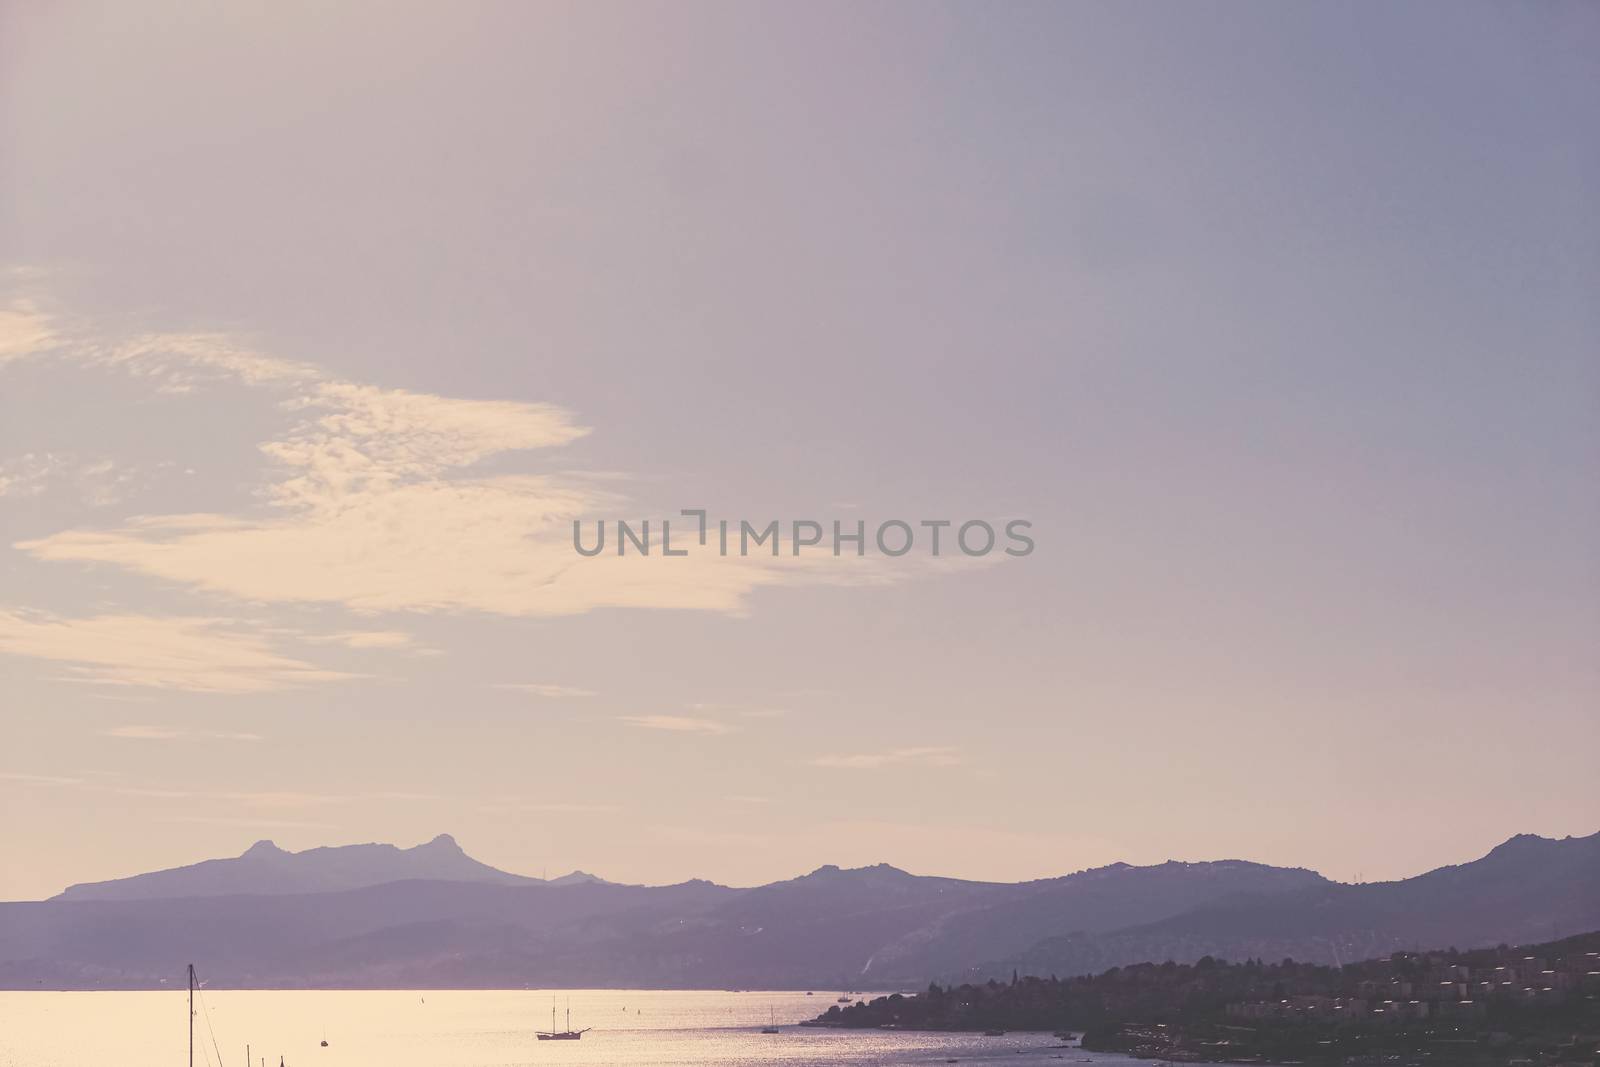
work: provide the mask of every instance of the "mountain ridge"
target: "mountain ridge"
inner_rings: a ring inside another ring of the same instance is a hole
[[[213,984],[263,988],[517,988],[525,985],[684,988],[920,988],[930,980],[1008,977],[1012,970],[1073,975],[1143,961],[1264,958],[1336,963],[1421,944],[1462,946],[1526,942],[1600,927],[1600,834],[1560,840],[1519,835],[1477,859],[1391,882],[1347,885],[1308,870],[1236,860],[1105,865],[1054,878],[1007,884],[921,876],[884,864],[853,868],[824,865],[792,879],[742,889],[694,879],[671,886],[624,886],[598,880],[530,879],[476,863],[450,837],[411,849],[347,846],[292,854],[260,842],[245,853],[270,864],[327,864],[350,878],[349,860],[407,863],[406,871],[467,872],[479,880],[417,877],[333,890],[285,891],[285,880],[262,885],[237,877],[255,867],[205,868],[206,885],[244,887],[233,895],[156,896],[152,889],[185,882],[138,883],[129,897],[66,893],[46,901],[0,904],[0,988],[158,988],[190,958],[203,961]]]
[[[407,880],[429,880],[507,884],[545,884],[545,880],[503,871],[469,857],[452,835],[443,833],[410,849],[377,842],[315,847],[295,852],[284,850],[269,839],[260,839],[236,857],[218,858],[115,879],[70,885],[51,900],[66,901],[153,899],[247,894],[252,895],[335,891]],[[602,880],[584,872],[575,871],[548,884],[576,884]]]

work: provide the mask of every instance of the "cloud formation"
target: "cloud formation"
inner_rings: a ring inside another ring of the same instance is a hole
[[[733,728],[727,724],[708,719],[670,715],[645,715],[641,716],[622,716],[619,720],[634,726],[655,730],[712,735],[721,735],[733,732]]]
[[[441,799],[438,794],[407,791],[369,791],[354,793],[326,793],[288,790],[265,790],[247,791],[173,788],[133,784],[122,784],[116,781],[94,781],[81,777],[44,775],[16,772],[0,772],[0,780],[30,786],[40,786],[111,794],[116,796],[163,800],[200,800],[255,809],[300,809],[364,803],[433,802]]]
[[[832,768],[869,770],[898,765],[908,765],[928,767],[941,767],[957,765],[961,762],[959,752],[954,746],[921,746],[895,749],[883,752],[869,753],[825,755],[812,761],[813,765]]]
[[[410,647],[414,641],[411,635],[400,631],[343,631],[334,633],[315,635],[302,635],[302,639],[313,643],[326,644],[335,644],[354,649],[397,649]]]
[[[705,554],[672,560],[577,556],[570,541],[573,520],[619,508],[624,501],[599,478],[542,474],[486,474],[476,469],[484,460],[507,453],[561,448],[590,432],[561,407],[535,402],[462,399],[388,389],[327,377],[310,364],[274,358],[215,334],[151,334],[115,344],[84,338],[80,329],[67,341],[38,316],[23,316],[10,326],[14,356],[43,355],[130,374],[165,392],[187,392],[218,380],[266,389],[291,420],[287,431],[259,446],[267,462],[256,495],[268,506],[246,514],[202,513],[135,517],[109,528],[71,529],[16,544],[37,560],[103,564],[254,603],[328,603],[363,612],[477,612],[514,616],[562,616],[608,607],[686,609],[738,613],[750,592],[763,586],[820,582],[846,584],[887,582],[891,574],[870,558],[715,557]]]
[[[219,740],[254,743],[263,740],[260,734],[246,732],[212,731],[193,732],[179,729],[141,724],[133,724],[111,728],[103,732],[104,736],[123,739],[161,741],[182,739],[191,737],[209,740]]]
[[[0,781],[5,781],[33,785],[74,786],[84,784],[84,779],[76,777],[51,775],[43,775],[20,772],[0,772]]]
[[[74,455],[46,451],[26,453],[0,461],[0,496],[22,499],[40,496],[59,482],[64,482],[82,504],[96,508],[109,507],[123,500],[137,479],[135,470],[107,458],[86,460]]]
[[[10,361],[33,356],[50,349],[57,342],[53,321],[31,300],[18,298],[0,310],[0,367]]]
[[[0,609],[0,652],[66,663],[70,680],[106,685],[137,686],[205,693],[232,694],[287,689],[351,678],[355,675],[328,670],[278,652],[263,635],[241,629],[238,621],[226,618],[113,615],[73,618]]]
[[[547,698],[584,698],[596,696],[595,691],[578,687],[557,684],[535,683],[496,683],[489,686],[493,688],[521,692]]]

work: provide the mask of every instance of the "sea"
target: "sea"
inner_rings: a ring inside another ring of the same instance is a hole
[[[563,1067],[567,1065],[705,1065],[709,1067],[778,1064],[794,1067],[960,1064],[1097,1063],[1130,1066],[1151,1062],[1068,1047],[1051,1034],[1017,1032],[999,1036],[931,1032],[805,1028],[795,1025],[828,1009],[840,992],[597,990],[202,991],[196,997],[194,1063],[217,1067]],[[0,992],[0,1067],[186,1067],[190,1057],[184,990],[165,991],[65,992]],[[549,1028],[553,1003],[562,1029],[569,1003],[573,1028],[590,1028],[579,1041],[535,1041],[535,1031]],[[771,1020],[780,1028],[777,1034],[760,1033]]]

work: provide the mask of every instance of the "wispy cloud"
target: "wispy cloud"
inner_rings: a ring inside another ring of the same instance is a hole
[[[74,484],[80,498],[85,504],[97,508],[106,508],[121,502],[138,480],[138,474],[132,469],[111,459],[103,458],[81,463],[74,472]]]
[[[84,784],[84,780],[80,778],[52,775],[46,775],[18,772],[0,772],[0,780],[20,783],[56,786],[74,786]]]
[[[589,689],[565,685],[541,683],[490,683],[491,688],[522,692],[546,698],[584,698],[596,696],[596,692]]]
[[[824,767],[850,769],[874,769],[899,765],[934,767],[952,766],[962,762],[957,748],[950,746],[923,746],[896,749],[873,753],[843,754],[825,755],[812,761],[813,765]]]
[[[345,803],[357,798],[347,795],[324,794],[293,791],[245,791],[241,792],[224,792],[212,794],[218,799],[259,807],[272,808],[302,808]]]
[[[49,453],[29,453],[0,462],[0,497],[26,498],[41,495],[45,490],[52,473],[61,466],[61,459]]]
[[[709,702],[699,702],[688,705],[690,711],[731,714],[742,718],[757,719],[769,719],[785,717],[790,713],[787,709],[762,706],[753,707],[746,705]]]
[[[173,800],[193,799],[197,794],[191,790],[156,787],[110,785],[94,785],[89,788],[101,789],[119,796],[134,797],[144,799]]]
[[[12,360],[24,358],[49,350],[57,343],[56,326],[52,319],[30,299],[17,299],[0,310],[0,367]]]
[[[710,719],[670,715],[646,715],[642,716],[622,716],[619,720],[634,726],[655,730],[712,735],[721,735],[733,732],[733,728],[725,723]]]
[[[272,509],[130,518],[120,526],[63,530],[15,546],[38,560],[104,564],[254,603],[330,603],[361,611],[469,611],[518,616],[571,616],[603,607],[672,608],[738,613],[753,589],[786,584],[881,584],[908,575],[911,567],[884,567],[871,558],[717,557],[702,553],[655,567],[610,555],[581,558],[571,548],[573,520],[618,512],[628,502],[598,477],[478,473],[472,469],[486,459],[511,452],[562,448],[590,432],[562,407],[530,401],[473,400],[396,390],[332,378],[310,364],[276,358],[226,336],[200,333],[155,334],[108,342],[80,324],[64,337],[48,320],[15,308],[9,349],[16,357],[45,355],[135,377],[164,392],[185,393],[219,381],[257,387],[288,416],[288,429],[259,446],[268,462],[256,490]]]
[[[383,631],[348,631],[323,634],[302,634],[301,639],[312,643],[325,644],[335,644],[354,649],[391,649],[406,648],[412,645],[414,639],[410,634],[399,631],[387,630]]]
[[[437,793],[374,790],[355,793],[326,793],[289,790],[243,790],[185,789],[110,781],[96,781],[81,777],[14,772],[0,772],[0,780],[75,790],[84,790],[120,796],[162,800],[198,800],[258,809],[299,809],[371,802],[434,802],[442,799]]]
[[[0,497],[27,498],[41,496],[59,483],[72,493],[77,501],[90,507],[103,508],[119,503],[141,479],[134,469],[108,458],[86,459],[71,453],[47,452],[27,452],[0,462]]]
[[[168,824],[189,824],[261,829],[334,829],[337,825],[332,823],[264,818],[208,816],[188,815],[155,816],[151,821]]]
[[[103,732],[105,736],[127,739],[146,740],[175,740],[185,736],[185,731],[144,725],[127,725],[109,729]]]
[[[264,636],[241,629],[237,621],[223,618],[105,615],[77,619],[0,609],[0,653],[68,663],[71,680],[98,684],[144,687],[207,693],[249,693],[293,688],[356,677],[350,674],[325,669],[277,652]]]
[[[313,365],[263,354],[225,334],[210,332],[171,332],[147,333],[124,339],[105,341],[81,326],[76,329],[71,346],[63,347],[58,336],[56,350],[82,363],[114,369],[151,382],[158,390],[168,393],[187,393],[212,384],[235,381],[248,385],[285,387],[315,381],[322,376]]]
[[[139,724],[132,724],[113,728],[103,731],[104,736],[124,739],[162,741],[189,738],[253,743],[263,740],[260,734],[246,732],[210,731],[193,731]]]

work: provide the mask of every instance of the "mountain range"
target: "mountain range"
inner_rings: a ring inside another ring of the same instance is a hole
[[[408,849],[378,843],[316,848],[296,853],[284,851],[268,840],[259,841],[238,857],[219,859],[102,882],[72,885],[54,900],[123,900],[243,894],[315,893],[354,889],[402,880],[430,880],[512,885],[562,885],[600,880],[579,870],[550,881],[503,872],[469,857],[449,834],[441,834],[427,843]]]
[[[1235,860],[1141,866],[1118,864],[1025,883],[1000,883],[917,876],[887,865],[850,869],[826,866],[800,877],[748,889],[697,880],[669,886],[620,886],[581,872],[548,881],[503,872],[470,858],[448,834],[409,850],[374,843],[290,853],[262,841],[237,857],[71,888],[49,901],[0,903],[0,988],[147,988],[168,984],[193,960],[216,987],[416,987],[897,988],[1022,973],[1073,975],[1141,961],[1265,958],[1342,963],[1403,948],[1516,944],[1600,929],[1600,833],[1581,838],[1514,837],[1482,858],[1400,881],[1350,885],[1311,872]]]

